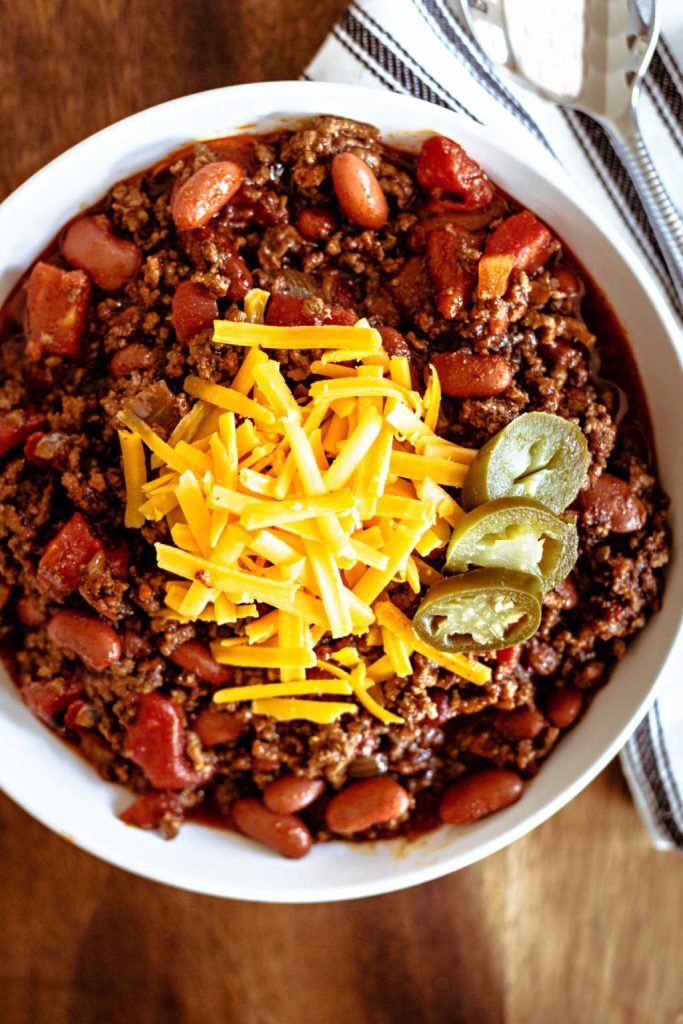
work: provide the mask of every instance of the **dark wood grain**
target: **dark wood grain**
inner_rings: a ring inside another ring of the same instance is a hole
[[[5,798],[0,798],[0,1017],[4,1024],[157,1024],[310,1024],[679,1024],[683,1019],[683,859],[651,850],[615,765],[564,811],[509,849],[465,871],[417,889],[348,904],[286,907],[226,902],[176,891],[133,877],[87,856],[37,824]],[[108,123],[170,97],[231,83],[297,76],[343,8],[345,0],[168,0],[163,4],[117,0],[8,0],[0,5],[0,131],[3,142],[0,193],[4,195],[54,155]]]

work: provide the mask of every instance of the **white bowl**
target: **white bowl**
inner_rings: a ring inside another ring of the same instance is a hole
[[[0,783],[9,795],[37,819],[91,853],[132,872],[168,884],[213,895],[262,901],[301,903],[352,898],[387,892],[431,880],[479,860],[530,831],[575,796],[615,755],[653,698],[655,685],[673,674],[674,649],[683,601],[681,576],[670,566],[663,607],[631,647],[606,688],[597,695],[585,719],[561,743],[517,804],[470,827],[445,827],[412,843],[400,840],[358,845],[337,842],[321,845],[302,861],[287,861],[250,840],[226,831],[190,824],[171,842],[122,824],[115,815],[131,798],[120,788],[106,783],[79,757],[31,716],[5,672],[0,671]],[[273,126],[323,111],[375,123],[387,138],[417,147],[424,133],[440,132],[458,139],[502,187],[545,219],[579,256],[607,294],[631,337],[654,421],[663,484],[672,499],[674,529],[683,498],[683,479],[677,459],[683,440],[680,412],[683,376],[676,344],[677,328],[644,266],[594,211],[586,211],[581,196],[541,151],[488,132],[464,117],[420,101],[380,91],[327,84],[281,82],[225,88],[172,101],[133,116],[102,131],[62,155],[26,182],[0,208],[0,301],[67,220],[105,194],[113,183],[142,169],[189,140],[222,136],[239,131]]]

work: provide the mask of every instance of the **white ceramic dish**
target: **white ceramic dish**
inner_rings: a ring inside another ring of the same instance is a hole
[[[576,795],[614,756],[654,696],[654,685],[672,673],[683,595],[682,577],[671,565],[663,608],[633,645],[606,688],[598,694],[585,720],[563,740],[518,804],[476,825],[462,828],[445,827],[411,844],[399,840],[362,846],[336,842],[315,848],[304,861],[290,862],[238,834],[187,824],[172,843],[122,824],[115,815],[131,798],[121,789],[104,783],[81,759],[33,718],[0,668],[0,784],[11,797],[41,822],[86,850],[118,866],[161,882],[211,895],[263,901],[301,903],[361,897],[395,890],[442,876],[493,853],[531,830]],[[683,439],[680,411],[683,379],[674,322],[642,264],[595,212],[585,212],[579,194],[539,150],[524,154],[517,140],[492,135],[463,117],[416,100],[379,91],[343,86],[284,82],[233,87],[187,97],[148,110],[109,127],[65,153],[29,180],[0,206],[0,303],[27,267],[70,217],[102,196],[113,183],[149,165],[189,140],[222,136],[251,127],[271,127],[322,110],[378,124],[387,138],[417,147],[424,132],[440,132],[458,139],[502,187],[545,219],[576,252],[616,306],[633,342],[654,422],[663,482],[672,499],[674,531],[683,502],[683,479],[677,462]]]

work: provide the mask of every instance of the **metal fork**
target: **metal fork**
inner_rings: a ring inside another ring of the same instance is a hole
[[[459,0],[463,15],[471,34],[492,62],[505,66],[518,82],[538,95],[559,105],[580,111],[594,119],[604,128],[631,177],[651,224],[679,300],[683,303],[683,220],[670,199],[645,146],[638,123],[637,107],[642,81],[651,60],[659,33],[660,23],[656,0],[637,6],[633,0],[586,0],[581,67],[576,81],[563,93],[532,79],[525,68],[514,38],[513,6],[505,0]]]

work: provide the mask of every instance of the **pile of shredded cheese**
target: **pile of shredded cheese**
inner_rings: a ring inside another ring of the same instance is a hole
[[[381,684],[395,675],[406,677],[412,673],[411,657],[416,651],[474,683],[486,683],[491,671],[465,655],[440,653],[418,640],[408,619],[387,598],[384,591],[392,581],[406,582],[416,594],[442,577],[422,559],[445,544],[463,511],[444,487],[460,487],[474,453],[435,434],[440,402],[439,380],[433,368],[424,397],[412,388],[408,359],[385,354],[379,333],[362,320],[352,327],[271,327],[262,323],[267,293],[253,289],[244,302],[249,322],[215,321],[214,342],[246,347],[246,356],[229,388],[189,376],[183,387],[196,401],[166,442],[130,410],[118,414],[128,429],[119,431],[126,490],[125,526],[136,527],[166,518],[173,544],[156,543],[158,566],[179,579],[168,579],[166,594],[168,614],[185,621],[200,619],[224,626],[246,620],[243,637],[225,636],[210,646],[217,663],[264,671],[270,682],[225,688],[214,695],[218,704],[251,700],[254,713],[328,723],[363,706],[384,723],[403,721],[382,706]],[[310,368],[315,380],[304,401],[296,401],[277,363],[263,349],[322,350]],[[315,648],[325,634],[350,641],[327,660],[317,658]],[[350,640],[355,635],[377,650],[377,658],[368,664]],[[149,480],[143,445],[151,452]],[[272,609],[260,616],[257,604]]]

